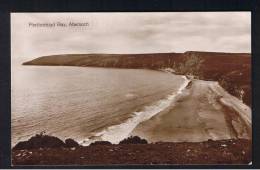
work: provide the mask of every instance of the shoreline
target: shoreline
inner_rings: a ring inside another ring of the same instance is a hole
[[[133,112],[134,116],[126,120],[120,124],[115,125],[107,127],[107,128],[99,132],[97,132],[95,136],[100,138],[105,141],[108,141],[114,144],[116,144],[120,142],[120,140],[122,140],[128,137],[137,126],[141,123],[155,116],[165,109],[170,106],[179,95],[181,95],[182,91],[187,87],[190,81],[187,77],[188,76],[181,75],[184,80],[183,85],[182,83],[180,87],[177,91],[172,93],[164,98],[157,101],[151,105],[147,106],[144,107],[147,108],[143,110],[138,112]],[[95,142],[97,140],[85,139],[84,140],[79,142],[81,144],[85,146],[88,146],[91,142]],[[114,134],[121,134],[115,138],[117,139],[112,141],[112,138],[114,138]],[[158,107],[152,109],[152,110],[146,109],[150,107],[153,107],[156,106]],[[124,130],[124,134],[120,133],[120,131]],[[85,140],[89,142],[85,143],[84,142]],[[129,131],[126,133],[125,135],[125,131]]]
[[[82,68],[86,67],[95,68],[112,69],[125,69],[134,70],[138,69],[142,70],[159,71],[166,73],[172,74],[180,76],[184,76],[188,79],[195,80],[212,81],[214,81],[216,82],[231,95],[239,99],[240,100],[237,95],[236,93],[235,95],[234,89],[228,89],[230,88],[229,86],[231,85],[227,85],[221,81],[223,81],[223,79],[219,79],[215,80],[214,78],[204,78],[197,75],[197,78],[193,78],[196,76],[194,75],[189,75],[183,74],[176,72],[170,68],[157,69],[151,68],[141,68],[121,67],[105,66],[107,67],[99,66],[93,66],[75,65],[46,65],[28,64],[24,64],[21,66],[24,66],[29,67],[27,66],[34,67],[39,67],[37,66],[46,67],[54,67],[52,66],[59,67],[78,67]],[[243,103],[244,103],[250,107],[251,107],[251,101],[249,102],[244,102],[242,99]],[[171,69],[172,70],[167,70],[167,69]],[[248,97],[246,98],[251,98],[249,97]],[[189,78],[190,77],[192,78]],[[225,87],[226,86],[228,87]]]
[[[114,142],[105,137],[106,138],[102,138],[102,136],[107,136],[106,132],[107,133],[111,133],[108,131],[111,131],[111,127],[112,127],[112,131],[114,129],[118,129],[120,125],[121,126],[130,122],[131,122],[132,118],[134,120],[140,114],[135,114],[135,116],[131,118],[127,119],[123,122],[119,124],[111,126],[110,126],[103,130],[99,132],[97,132],[95,136],[100,137],[96,139],[100,140],[101,139],[105,141],[109,141],[115,144],[116,144],[121,140],[129,136],[129,134],[133,134],[131,132],[140,124],[145,121],[146,121],[155,116],[164,110],[165,109],[163,109],[151,115],[146,119],[138,121],[138,122],[132,129],[128,134],[122,136],[124,137],[117,139],[119,141],[115,142]],[[191,88],[192,84],[191,82],[198,81],[205,81],[203,80],[195,79],[192,77],[185,75],[180,75],[176,74],[173,72],[169,72],[162,70],[158,70],[156,71],[161,71],[172,74],[176,75],[181,76],[184,78],[184,82],[180,87],[177,93],[173,96],[171,95],[172,98],[168,106],[164,107],[166,108],[170,106],[170,103],[173,103],[175,98],[177,98],[178,95],[181,95],[182,91],[186,89]],[[85,139],[82,141],[79,141],[79,143],[85,146],[87,146],[91,143],[96,141],[98,140],[91,140]],[[219,100],[223,106],[229,107],[228,106]],[[238,100],[240,100],[230,94],[229,95],[237,99]],[[87,140],[87,144],[83,142],[83,141]],[[168,100],[170,95],[167,96]],[[226,93],[229,93],[223,89]],[[110,136],[115,136],[111,134],[110,134]],[[222,88],[219,84],[218,82],[218,85]],[[143,112],[145,111],[141,111],[139,112]],[[213,81],[208,81],[211,82]],[[164,100],[166,99],[161,99]],[[200,140],[203,141],[205,140]],[[159,101],[161,101],[160,99]],[[136,122],[135,120],[134,122]],[[135,135],[134,133],[133,135]]]
[[[209,139],[218,140],[234,138],[242,138],[251,139],[251,109],[235,97],[231,95],[215,82],[211,81],[207,82],[195,79],[190,81],[183,95],[170,107],[146,121],[139,124],[130,135],[136,135],[146,139],[151,142],[161,141],[176,142],[181,142],[185,141],[190,142],[196,142],[205,141]],[[228,107],[226,104],[221,101],[226,101],[231,103]],[[237,134],[234,136],[234,132]]]

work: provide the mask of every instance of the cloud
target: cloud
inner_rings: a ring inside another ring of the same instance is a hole
[[[159,13],[12,13],[11,17],[12,39],[12,58],[22,60],[26,60],[45,55],[71,53],[140,53],[163,52],[182,52],[190,50],[207,51],[240,52],[251,52],[251,33],[250,12],[161,12]],[[90,27],[61,28],[57,27],[53,28],[30,28],[28,25],[29,22],[37,23],[70,22],[89,22]]]

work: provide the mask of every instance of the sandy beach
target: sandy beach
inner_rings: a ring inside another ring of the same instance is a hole
[[[173,104],[169,107],[148,120],[141,123],[135,128],[131,134],[139,136],[144,138],[151,142],[162,141],[167,141],[182,142],[186,141],[193,142],[205,141],[209,139],[218,140],[236,138],[240,138],[251,139],[251,109],[241,101],[227,93],[217,82],[196,80],[192,80],[183,92]],[[228,106],[225,104],[228,103]]]

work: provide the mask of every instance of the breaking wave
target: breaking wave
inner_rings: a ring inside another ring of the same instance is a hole
[[[183,80],[184,78],[184,83],[182,84],[178,90],[169,95],[164,99],[162,99],[158,101],[154,104],[149,106],[144,107],[143,111],[135,112],[134,112],[132,117],[126,120],[124,123],[116,125],[111,126],[104,130],[95,134],[95,135],[90,138],[83,140],[85,141],[79,142],[83,145],[88,145],[93,142],[96,141],[100,140],[105,141],[109,141],[112,143],[116,144],[120,142],[122,140],[128,137],[129,135],[134,129],[137,125],[144,121],[148,120],[157,114],[164,110],[171,105],[172,102],[174,102],[175,98],[183,92],[183,91],[188,85],[190,81],[185,77],[187,76],[182,76]]]

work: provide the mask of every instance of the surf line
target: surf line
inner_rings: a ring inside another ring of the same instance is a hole
[[[176,91],[169,95],[164,99],[162,99],[158,101],[154,104],[149,106],[144,107],[144,111],[134,112],[134,116],[128,119],[124,122],[120,124],[111,126],[104,130],[95,134],[93,138],[92,136],[91,139],[85,139],[84,142],[79,142],[83,145],[88,145],[93,142],[100,140],[104,141],[108,141],[114,144],[117,144],[122,140],[128,137],[129,137],[129,135],[134,129],[137,125],[144,121],[148,120],[157,114],[164,110],[171,105],[171,104],[178,95],[182,94],[183,90],[185,90],[191,80],[190,80],[185,76],[181,76],[184,80],[184,82],[177,91],[176,93]]]

